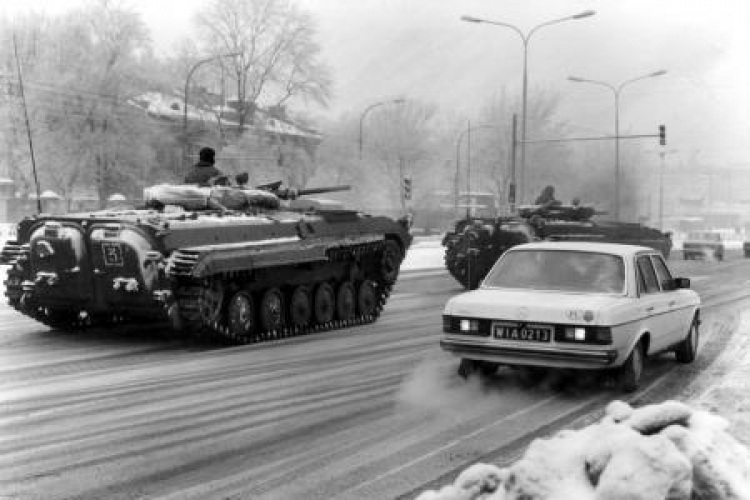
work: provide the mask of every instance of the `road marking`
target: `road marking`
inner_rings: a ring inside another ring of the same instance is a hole
[[[352,492],[372,484],[384,478],[400,472],[405,469],[412,466],[421,461],[436,455],[448,449],[476,436],[489,429],[510,420],[515,419],[529,412],[533,412],[540,407],[559,398],[559,396],[551,396],[529,407],[525,408],[476,430],[430,452],[416,458],[400,466],[385,472],[369,480],[337,494],[337,496],[346,493]]]

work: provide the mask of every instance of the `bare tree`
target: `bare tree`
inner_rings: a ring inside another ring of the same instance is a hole
[[[324,105],[329,98],[331,82],[328,68],[319,61],[320,48],[315,39],[316,29],[311,16],[287,0],[215,0],[197,16],[196,21],[207,46],[207,54],[241,54],[226,62],[235,87],[240,108],[240,129],[242,130],[254,111],[261,103],[280,107],[294,97],[313,100]]]
[[[152,62],[148,32],[140,17],[117,2],[100,0],[83,10],[59,17],[44,19],[44,32],[40,35],[35,23],[25,22],[14,27],[20,35],[27,87],[27,99],[37,140],[39,171],[44,184],[69,196],[75,185],[94,185],[102,205],[113,190],[142,187],[145,171],[153,154],[149,145],[150,130],[145,115],[132,106],[131,99],[144,91],[144,64]]]
[[[368,127],[369,140],[366,149],[384,175],[387,183],[387,190],[398,197],[398,202],[402,210],[406,212],[407,206],[402,187],[404,177],[420,176],[422,169],[428,167],[434,159],[434,129],[437,117],[437,106],[412,100],[407,100],[403,105],[386,107],[371,116]]]

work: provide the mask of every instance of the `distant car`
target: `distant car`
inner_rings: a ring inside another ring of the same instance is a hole
[[[725,251],[725,246],[719,233],[710,231],[693,231],[688,234],[683,243],[683,256],[685,260],[710,257],[719,260],[723,260]]]
[[[744,257],[746,258],[750,258],[750,241],[744,241],[743,244],[743,249]]]
[[[501,365],[598,370],[611,369],[616,373],[622,390],[635,391],[639,385],[646,357],[663,351],[674,351],[678,362],[689,363],[695,359],[699,343],[700,297],[690,288],[689,278],[674,278],[662,255],[651,248],[627,245],[587,242],[540,242],[520,245],[510,249],[499,259],[478,289],[458,295],[449,300],[444,308],[441,347],[462,359],[458,371],[463,377],[476,370],[491,374]]]

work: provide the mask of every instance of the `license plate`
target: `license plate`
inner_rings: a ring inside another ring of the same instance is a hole
[[[102,247],[104,263],[107,266],[123,266],[124,262],[123,261],[122,249],[120,243],[108,242],[103,242]]]
[[[519,325],[497,324],[494,327],[494,336],[496,339],[539,342],[550,342],[553,330],[552,326],[540,325]]]

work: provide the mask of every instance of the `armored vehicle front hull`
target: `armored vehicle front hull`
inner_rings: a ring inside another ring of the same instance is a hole
[[[660,251],[667,259],[671,250],[672,242],[669,234],[637,224],[607,221],[594,221],[589,219],[594,212],[588,207],[559,206],[556,210],[543,210],[527,207],[521,210],[521,216],[510,217],[461,219],[457,222],[455,230],[446,234],[444,239],[446,268],[466,289],[475,289],[497,260],[507,249],[518,244],[541,240],[597,241],[647,246]]]
[[[53,327],[70,328],[93,324],[132,320],[169,321],[176,330],[192,334],[217,336],[236,342],[254,342],[372,321],[378,317],[398,276],[400,264],[411,241],[405,223],[345,210],[255,210],[251,213],[211,211],[170,212],[145,210],[31,217],[19,223],[17,240],[5,244],[1,262],[10,265],[5,289],[9,304],[23,313]]]

